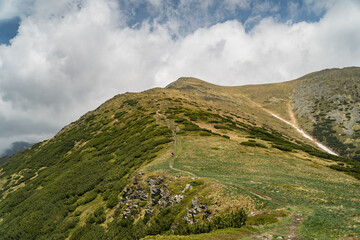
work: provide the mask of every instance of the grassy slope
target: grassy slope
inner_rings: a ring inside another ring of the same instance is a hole
[[[148,102],[140,100],[139,96],[146,99],[147,94],[127,94],[116,97],[96,110],[87,114],[65,128],[51,140],[38,144],[16,156],[7,164],[3,166],[1,179],[2,195],[0,202],[0,239],[48,239],[52,238],[61,239],[66,238],[73,227],[83,225],[93,212],[102,205],[105,209],[106,218],[113,218],[114,211],[112,210],[118,203],[118,196],[128,181],[129,175],[142,165],[156,157],[157,152],[164,148],[171,139],[171,133],[166,126],[157,125],[155,113]]]
[[[296,80],[283,83],[262,85],[246,86],[235,88],[232,91],[238,91],[247,96],[257,103],[288,120],[292,120],[288,110],[290,107],[296,116],[299,126],[319,140],[343,156],[355,159],[360,160],[360,107],[359,103],[360,99],[360,68],[352,67],[350,68],[325,70],[306,75]]]
[[[302,159],[290,153],[280,153],[275,149],[267,150],[251,147],[239,146],[238,142],[224,139],[219,137],[181,137],[178,147],[181,151],[175,161],[175,167],[193,172],[198,176],[208,178],[222,183],[230,189],[232,194],[249,195],[260,205],[264,208],[285,208],[294,207],[307,209],[309,215],[305,218],[299,233],[310,238],[329,238],[344,237],[351,233],[359,236],[359,217],[360,212],[358,208],[360,201],[358,197],[360,193],[359,182],[351,177],[324,167],[318,159],[306,157]],[[253,195],[248,191],[242,188],[242,186],[272,198],[275,201],[267,201]],[[271,234],[280,234],[271,230]]]
[[[88,236],[105,235],[103,226],[108,226],[109,233],[120,226],[109,223],[121,215],[117,205],[121,191],[128,182],[131,174],[140,168],[147,174],[162,174],[169,177],[179,176],[192,177],[169,168],[172,144],[163,144],[143,150],[143,142],[151,144],[154,139],[172,139],[165,121],[156,114],[157,110],[166,115],[175,127],[179,127],[177,137],[177,151],[174,161],[175,168],[192,172],[206,182],[201,191],[195,190],[191,195],[204,194],[212,201],[214,212],[241,205],[249,212],[254,212],[255,216],[250,218],[247,228],[218,230],[209,234],[203,234],[185,237],[191,239],[230,239],[241,237],[253,238],[270,234],[274,236],[299,236],[322,239],[359,236],[359,181],[350,176],[326,167],[337,164],[330,160],[317,157],[303,151],[311,146],[298,145],[296,141],[312,145],[295,131],[263,110],[258,104],[264,102],[256,98],[250,100],[237,88],[220,87],[195,79],[183,79],[172,84],[166,89],[154,89],[138,94],[127,94],[118,96],[64,129],[53,139],[36,146],[18,155],[3,168],[0,183],[3,188],[2,195],[8,197],[0,201],[0,228],[3,236],[27,239],[54,237],[60,239],[81,234]],[[106,223],[94,225],[83,225],[93,212],[101,206],[105,207]],[[285,114],[275,103],[286,106],[287,102],[272,99],[267,107],[280,114]],[[269,219],[277,218],[279,222],[257,226],[263,214],[270,214]],[[280,91],[276,98],[280,99],[286,92],[281,84],[273,86],[272,92]],[[282,151],[272,146],[279,142],[297,149]],[[241,145],[250,140],[267,148]],[[268,86],[261,86],[262,96],[268,93]],[[275,214],[277,209],[287,212],[283,217]],[[255,126],[262,127],[269,136],[256,130]],[[177,237],[162,237],[151,238],[177,239]],[[211,188],[210,193],[204,187]],[[210,129],[214,134],[207,134]],[[48,214],[41,216],[42,211]]]

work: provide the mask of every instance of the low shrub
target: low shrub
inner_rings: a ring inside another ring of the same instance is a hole
[[[249,140],[248,142],[244,142],[240,143],[241,145],[255,147],[268,148],[263,144],[255,142],[257,141],[251,140],[253,141]]]
[[[261,215],[257,215],[249,218],[246,222],[247,225],[261,225],[274,223],[278,221],[278,220],[274,215],[270,214],[263,214]]]
[[[139,101],[132,99],[128,99],[130,100],[126,100],[125,99],[124,104],[126,104],[130,106],[134,106],[139,103],[137,102]]]
[[[196,222],[192,224],[187,223],[185,220],[180,221],[177,225],[174,231],[174,235],[187,235],[192,234],[207,233],[213,230],[219,229],[230,228],[230,227],[235,228],[240,228],[245,225],[247,219],[247,215],[243,209],[236,209],[236,210],[218,215],[213,217],[211,221],[204,219]]]
[[[292,151],[292,148],[288,146],[275,144],[271,146],[274,148],[276,148],[283,151],[288,151],[288,152]]]

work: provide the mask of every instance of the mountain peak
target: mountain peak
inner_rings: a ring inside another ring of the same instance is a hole
[[[165,88],[168,89],[180,89],[184,90],[188,89],[192,89],[196,86],[197,87],[201,86],[204,87],[211,87],[216,86],[212,84],[194,77],[180,77],[180,78],[166,86]]]
[[[338,70],[334,70],[332,74],[315,73],[305,77],[300,81],[253,86],[223,87],[190,77],[183,77],[168,85],[166,89],[158,88],[138,93],[129,93],[118,95],[66,127],[50,140],[39,143],[25,151],[0,159],[0,163],[5,162],[0,169],[0,233],[1,239],[54,239],[91,239],[95,238],[112,239],[137,239],[148,236],[154,239],[172,238],[202,232],[207,234],[194,237],[200,239],[238,239],[247,237],[272,235],[284,226],[283,240],[292,231],[294,238],[342,239],[346,236],[359,237],[357,216],[360,212],[355,206],[360,205],[360,163],[344,157],[359,158],[360,152],[358,141],[360,137],[360,100],[359,75],[351,73],[347,75],[337,74]],[[322,151],[317,143],[322,143],[343,157],[334,156]],[[283,222],[292,222],[296,218],[296,225],[283,226]],[[247,225],[246,231],[235,229]],[[259,224],[264,225],[259,233]]]

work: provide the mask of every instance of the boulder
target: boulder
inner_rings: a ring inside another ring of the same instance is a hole
[[[182,193],[184,193],[188,190],[192,190],[193,187],[189,184],[187,183],[185,187],[182,191]]]

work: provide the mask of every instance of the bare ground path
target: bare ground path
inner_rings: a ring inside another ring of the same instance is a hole
[[[168,120],[166,116],[160,113],[160,110],[157,110],[156,114],[165,120],[168,127],[172,132],[174,141],[173,143],[174,149],[172,153],[172,155],[169,162],[169,168],[175,171],[185,173],[190,175],[194,177],[198,177],[197,175],[189,171],[182,170],[174,167],[173,164],[177,151],[177,145],[176,130],[176,126],[172,125],[170,121]],[[264,200],[270,201],[277,204],[283,205],[284,203],[274,199],[271,197],[259,192],[252,189],[239,184],[230,182],[222,181],[215,179],[215,181],[216,181],[223,184],[229,184],[233,186],[241,188],[247,191],[253,195]]]
[[[315,138],[311,136],[303,130],[297,125],[297,122],[293,112],[292,111],[290,105],[288,105],[288,112],[290,116],[291,120],[291,122],[288,121],[277,115],[268,109],[265,108],[260,104],[253,101],[249,98],[245,96],[244,96],[250,103],[266,112],[276,118],[292,127],[304,137],[316,144],[317,146],[328,153],[333,155],[338,156],[338,154],[333,151],[329,148],[323,144],[315,140]]]
[[[156,113],[157,115],[166,121],[166,125],[172,132],[173,138],[174,140],[173,145],[174,149],[171,157],[169,163],[169,168],[175,171],[182,173],[188,174],[194,177],[198,177],[197,175],[189,171],[182,170],[174,167],[173,165],[175,157],[177,153],[177,139],[176,134],[178,127],[173,124],[170,121],[166,116],[160,113],[160,110],[157,110]],[[255,190],[237,183],[222,181],[215,179],[213,179],[217,182],[224,184],[228,184],[240,188],[261,199],[272,202],[279,205],[284,206],[290,206],[285,203],[275,199],[258,191]],[[301,239],[297,235],[298,227],[304,219],[300,216],[293,213],[292,218],[293,220],[291,225],[287,226],[289,230],[290,234],[286,239],[297,240]],[[254,239],[259,239],[259,237],[263,239],[268,239],[260,234],[253,235]]]
[[[236,187],[238,187],[249,192],[253,195],[264,200],[265,200],[281,205],[286,205],[286,203],[284,203],[271,197],[260,192],[255,190],[248,187],[243,186],[243,185],[231,182],[224,182],[222,183],[226,183]]]
[[[172,133],[174,141],[173,143],[174,149],[172,153],[172,155],[169,162],[169,168],[175,171],[184,173],[194,176],[192,177],[197,177],[194,173],[187,171],[178,169],[173,166],[174,159],[176,155],[177,148],[176,127],[177,126],[173,126],[170,121],[169,121],[165,115],[159,113],[160,110],[157,110],[156,114],[165,120],[168,128],[172,131]]]

